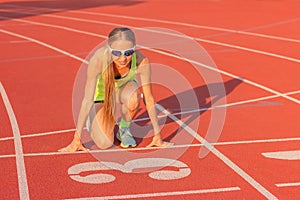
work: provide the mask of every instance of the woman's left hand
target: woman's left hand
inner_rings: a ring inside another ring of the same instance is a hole
[[[149,147],[165,147],[174,145],[174,143],[166,142],[161,139],[161,135],[159,134],[155,134],[153,138],[151,143],[148,145],[146,146]]]

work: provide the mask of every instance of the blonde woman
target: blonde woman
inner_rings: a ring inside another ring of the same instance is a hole
[[[113,131],[115,123],[115,112],[116,104],[121,104],[121,113],[122,117],[119,125],[119,129],[117,134],[117,138],[121,143],[121,148],[136,147],[136,142],[130,131],[130,122],[136,114],[139,107],[140,98],[139,87],[136,75],[139,74],[140,76],[146,107],[153,126],[154,134],[152,141],[147,147],[154,146],[163,147],[171,144],[163,141],[160,133],[155,106],[155,101],[152,93],[151,82],[151,69],[148,59],[140,52],[136,48],[136,42],[134,32],[127,28],[115,28],[110,33],[108,38],[107,47],[99,49],[91,59],[88,67],[84,98],[80,110],[75,134],[71,143],[66,147],[59,150],[63,152],[86,151],[86,149],[82,144],[80,138],[85,123],[93,106],[95,106],[96,115],[92,120],[90,133],[93,140],[98,147],[102,149],[106,149],[112,146],[114,142],[114,135]]]

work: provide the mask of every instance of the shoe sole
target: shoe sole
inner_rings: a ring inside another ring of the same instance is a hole
[[[120,137],[117,133],[116,138],[121,142],[120,145],[122,148],[130,148],[131,147],[132,148],[137,146],[137,144],[129,145],[124,145],[121,141]]]
[[[127,148],[131,147],[132,148],[137,146],[137,144],[131,145],[127,145],[127,146],[121,143],[120,146],[123,148]]]

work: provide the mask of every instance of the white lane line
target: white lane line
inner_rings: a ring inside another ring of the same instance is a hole
[[[241,79],[239,76],[235,75],[219,69],[217,69],[214,67],[206,65],[205,64],[188,59],[165,52],[158,50],[148,48],[143,46],[139,46],[139,47],[164,55],[175,58],[192,63],[206,68],[210,70],[215,71],[236,79]],[[262,89],[290,100],[298,104],[300,104],[300,100],[288,96],[269,88],[262,85],[246,79],[242,79],[244,82]],[[49,46],[54,50],[60,50],[59,52],[63,53],[63,52],[67,53],[68,56],[72,57],[72,56],[76,58],[77,60],[81,60],[85,62],[86,63],[88,63],[88,61],[84,61],[83,59],[66,52],[50,45],[44,43],[34,39],[30,38],[31,40],[36,41],[40,43],[44,46]],[[106,36],[101,35],[93,33],[92,32],[92,36],[98,36],[96,37],[106,38]],[[54,25],[53,28],[60,28],[62,27],[58,26]],[[73,31],[75,29],[69,28],[68,29],[69,31]],[[47,24],[43,24],[50,27],[53,25]],[[44,23],[39,23],[40,26]],[[86,32],[86,30],[84,34],[88,33]],[[75,31],[78,32],[78,31],[79,30]],[[166,34],[163,32],[162,32],[162,33]],[[152,30],[147,30],[150,31]]]
[[[54,131],[40,133],[30,134],[25,135],[21,135],[21,138],[29,138],[33,137],[44,136],[56,134],[63,133],[71,132],[76,130],[74,127],[73,129],[69,129]],[[13,139],[13,137],[6,137],[4,138],[0,138],[0,141],[4,141]]]
[[[66,56],[61,54],[60,54],[58,55],[53,55],[49,56],[51,55],[43,56],[31,57],[27,57],[21,58],[23,57],[17,57],[9,59],[2,59],[1,58],[0,63],[8,63],[15,62],[26,61],[39,60],[43,60],[57,58],[63,58]],[[76,52],[78,53],[74,53],[74,55],[79,56],[79,55],[83,55],[85,56],[89,54],[91,52]],[[29,40],[28,42],[30,42]]]
[[[1,29],[0,28],[0,32],[17,37],[25,39],[38,44],[53,50],[68,56],[77,60],[81,62],[87,63],[87,64],[89,63],[85,60],[74,55],[70,53],[60,49],[48,44],[32,38],[24,36],[25,35],[22,35],[8,31]]]
[[[0,44],[11,44],[24,43],[28,43],[31,41],[23,40],[13,40],[9,41],[10,40],[6,41],[0,41]]]
[[[190,63],[200,66],[213,71],[226,75],[235,79],[237,79],[241,80],[246,83],[247,83],[256,87],[264,90],[290,100],[298,104],[300,104],[300,100],[294,98],[286,95],[260,84],[254,82],[247,79],[242,79],[238,76],[222,70],[216,68],[211,66],[206,65],[202,63],[192,60],[184,58],[165,52],[159,50],[151,49],[151,51],[159,53],[163,55],[168,55],[166,56],[172,57],[189,62]],[[143,48],[148,49],[150,48],[147,48],[143,47]]]
[[[187,23],[164,20],[163,20],[148,18],[138,17],[128,16],[113,14],[103,13],[99,13],[83,11],[70,11],[70,12],[82,14],[96,15],[103,16],[118,18],[130,19],[142,21],[146,21],[162,23],[167,24],[179,25],[189,27],[212,30],[218,31],[231,33],[248,35],[252,36],[279,40],[300,43],[300,40],[291,38],[275,36],[271,35],[256,33],[240,30],[235,30],[224,28],[214,27],[208,26],[198,25]],[[300,18],[296,18],[295,20],[300,20]]]
[[[253,187],[268,199],[278,199],[278,198],[265,188],[253,178],[249,175],[242,169],[227,157],[213,146],[212,144],[207,141],[196,132],[183,122],[175,116],[173,115],[165,109],[160,105],[156,104],[157,109],[166,114],[175,122],[179,125],[189,133],[202,144],[211,152],[217,157],[221,160],[229,167],[234,171]]]
[[[282,59],[288,60],[294,62],[300,63],[300,59],[290,57],[273,53],[254,49],[240,46],[236,45],[233,45],[226,43],[219,42],[211,40],[208,40],[200,38],[196,38],[188,36],[184,36],[176,34],[173,34],[161,31],[155,31],[145,28],[138,28],[141,30],[160,33],[162,34],[169,35],[181,38],[191,38],[189,39],[216,45],[221,46],[247,51],[254,53],[265,55]],[[45,17],[49,17],[62,19],[66,19],[74,21],[86,22],[88,23],[103,24],[113,26],[126,26],[130,28],[137,28],[135,27],[123,24],[113,23],[96,20],[92,20],[74,17],[70,17],[57,15],[51,14],[45,14],[43,16]],[[15,19],[15,21],[23,21],[21,20]]]
[[[300,59],[290,57],[273,53],[259,50],[254,49],[240,46],[238,45],[234,45],[226,43],[214,41],[212,40],[208,40],[200,38],[195,38],[195,40],[211,44],[222,46],[238,49],[251,52],[269,56],[278,58],[288,60],[294,62],[300,63]]]
[[[126,15],[122,15],[106,13],[100,13],[85,11],[68,10],[64,9],[59,9],[43,8],[28,6],[23,6],[7,5],[5,6],[12,7],[16,7],[29,8],[37,10],[44,10],[60,12],[68,12],[73,13],[103,16],[118,18],[130,19],[135,20],[142,21],[146,21],[159,23],[176,25],[190,27],[194,28],[211,30],[230,33],[249,35],[252,36],[265,38],[279,40],[293,42],[300,43],[300,40],[298,39],[283,37],[270,35],[251,32],[243,30],[235,30],[226,28],[207,26],[203,25],[199,25],[188,23],[156,19],[151,18],[135,17]],[[287,21],[291,22],[300,20],[300,18],[296,18],[292,20]],[[262,27],[269,26],[271,25],[263,25],[265,26],[260,26]],[[278,24],[278,21],[277,23],[274,24]]]
[[[76,198],[72,198],[70,199],[83,200],[100,200],[119,199],[133,199],[138,198],[157,197],[176,196],[199,194],[214,193],[227,192],[236,191],[240,191],[240,188],[238,187],[228,187],[226,188],[217,188],[211,189],[193,190],[179,191],[169,192],[149,193],[139,194],[135,194],[119,195],[113,196],[93,197]]]
[[[0,92],[6,109],[10,120],[14,137],[15,154],[16,158],[16,164],[18,179],[19,193],[20,199],[24,199],[25,200],[29,199],[29,193],[27,179],[26,170],[25,166],[23,150],[19,127],[12,107],[10,103],[9,99],[1,82],[0,83]]]
[[[0,142],[1,141],[13,140],[15,138],[13,137],[6,137],[4,138],[0,138]],[[21,135],[21,137],[22,137],[22,136]]]
[[[300,160],[300,150],[294,150],[290,151],[284,151],[270,152],[266,152],[262,153],[262,155],[268,158],[284,160]]]
[[[278,187],[295,187],[300,186],[300,182],[294,182],[292,183],[282,183],[274,184]]]
[[[236,106],[245,104],[257,102],[267,100],[276,98],[281,96],[279,94],[275,94],[277,95],[274,95],[263,97],[252,99],[247,100],[243,101],[235,102],[222,105],[215,106],[207,108],[201,108],[188,111],[173,113],[172,114],[176,116],[177,115],[181,115],[198,112],[215,109],[219,108],[223,108]],[[282,94],[288,96],[290,95],[299,94],[300,92],[300,90],[296,90],[298,91],[287,92]]]
[[[91,150],[88,152],[79,151],[77,152],[46,152],[30,153],[24,154],[25,157],[42,156],[64,155],[66,155],[92,153],[103,153],[116,152],[137,151],[153,150],[160,149],[159,147],[142,147],[126,149],[115,147],[116,148],[112,148],[104,150]],[[232,145],[249,144],[270,143],[287,142],[300,141],[300,138],[277,138],[275,139],[254,140],[235,141],[221,142],[210,143],[214,146],[228,146]],[[174,145],[169,147],[165,147],[166,149],[179,148],[200,147],[205,145],[201,144],[180,144],[176,145],[177,144]],[[8,155],[0,155],[0,158],[8,158],[15,157],[15,155],[14,154],[10,154]]]
[[[31,41],[25,40],[18,40],[14,41],[10,41],[8,42],[14,44],[19,43],[28,43]]]
[[[271,95],[273,96],[269,96],[258,98],[248,100],[237,102],[221,105],[213,107],[203,108],[196,109],[185,111],[173,113],[171,113],[175,116],[180,115],[184,115],[204,111],[221,108],[228,108],[240,105],[256,102],[266,100],[276,98],[281,96],[279,95]],[[61,130],[48,132],[40,133],[36,133],[32,134],[22,135],[21,138],[25,138],[32,137],[48,135],[68,132],[74,131],[76,130],[75,128],[73,129]],[[144,118],[139,118],[132,121],[133,123],[137,122],[150,120],[149,116]],[[298,91],[287,92],[289,93],[283,93],[286,95],[300,94],[300,90],[296,90]],[[4,141],[13,139],[13,137],[7,137],[3,138],[0,138],[0,141]],[[167,116],[168,115],[163,114],[162,115],[158,115],[158,118],[163,118]]]
[[[27,138],[40,136],[44,136],[56,134],[70,132],[77,130],[74,128],[72,129],[67,129],[63,130],[53,131],[42,133],[31,134],[20,136],[23,138]]]
[[[222,142],[212,143],[214,145],[220,146],[231,145],[248,144],[265,143],[270,143],[283,142],[296,141],[300,141],[300,140],[299,136],[298,138],[282,138],[270,139],[254,140],[237,141]]]

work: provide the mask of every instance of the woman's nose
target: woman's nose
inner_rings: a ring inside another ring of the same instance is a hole
[[[127,57],[124,55],[123,55],[119,57],[119,61],[126,61]]]

